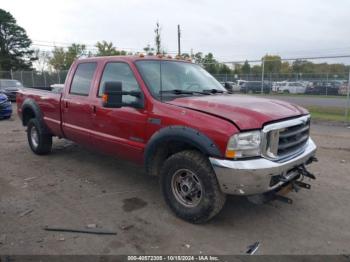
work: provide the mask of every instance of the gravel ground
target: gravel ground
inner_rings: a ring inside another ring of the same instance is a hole
[[[157,178],[146,176],[141,167],[83,148],[66,140],[55,140],[52,154],[47,156],[37,156],[32,153],[27,145],[26,133],[15,115],[12,119],[0,122],[0,254],[205,254],[241,254],[245,252],[248,245],[260,240],[261,246],[256,254],[342,254],[350,252],[350,204],[350,129],[344,127],[316,124],[312,126],[312,134],[319,147],[318,156],[319,162],[313,165],[311,170],[318,175],[317,181],[311,181],[312,189],[288,195],[295,201],[290,205],[275,201],[260,206],[252,204],[244,198],[230,197],[221,213],[209,223],[204,225],[193,225],[176,218],[165,205],[160,192]],[[51,226],[74,228],[84,228],[88,225],[102,229],[116,231],[117,235],[111,236],[50,232],[44,231],[42,227]]]

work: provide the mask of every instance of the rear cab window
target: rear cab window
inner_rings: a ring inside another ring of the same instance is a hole
[[[71,94],[84,96],[88,96],[89,94],[94,75],[95,72],[97,67],[97,63],[95,62],[89,62],[87,63],[82,63],[78,65],[72,80],[70,91],[69,93]]]

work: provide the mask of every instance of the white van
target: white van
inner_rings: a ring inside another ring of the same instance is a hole
[[[306,86],[299,82],[281,82],[283,83],[279,83],[279,84],[276,91],[280,93],[286,93],[297,94],[301,94],[305,93],[306,87]]]

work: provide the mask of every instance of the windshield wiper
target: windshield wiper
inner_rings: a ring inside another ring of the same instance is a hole
[[[187,94],[191,95],[196,94],[208,95],[212,93],[208,92],[204,92],[194,91],[190,91],[178,89],[173,89],[171,90],[160,90],[159,92],[160,94],[167,93],[174,94],[178,95]]]
[[[208,93],[213,94],[220,93],[224,93],[224,91],[223,90],[215,89],[206,89],[202,91]]]

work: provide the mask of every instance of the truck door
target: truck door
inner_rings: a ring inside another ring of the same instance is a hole
[[[89,134],[92,127],[91,120],[91,106],[89,96],[97,66],[97,62],[84,62],[78,64],[75,69],[73,67],[74,74],[72,79],[68,79],[67,83],[71,83],[70,87],[66,89],[61,101],[62,115],[62,126],[65,137],[80,144],[89,145],[91,144],[90,136]]]
[[[103,107],[102,102],[103,87],[105,82],[110,81],[118,81],[122,82],[122,91],[140,91],[142,92],[131,68],[126,62],[107,62],[101,74],[101,79],[96,90],[95,98],[92,103],[94,108],[92,115],[93,132],[92,137],[95,147],[107,153],[120,156],[138,162],[142,162],[143,158],[143,151],[145,143],[145,131],[147,119],[147,113],[146,109],[126,106],[121,108],[107,108]],[[123,103],[133,102],[136,98],[132,96],[123,96]]]

